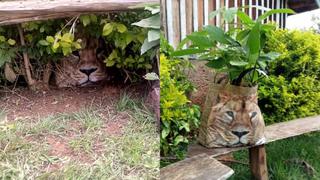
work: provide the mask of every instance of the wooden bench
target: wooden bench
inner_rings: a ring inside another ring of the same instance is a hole
[[[209,157],[213,158],[222,155],[244,149],[249,149],[249,153],[250,167],[253,179],[265,180],[269,179],[268,178],[266,156],[265,145],[253,146],[240,147],[234,148],[221,148],[209,149],[202,146],[198,144],[193,144],[189,146],[187,157],[192,158],[197,158],[200,154],[202,158],[203,154],[205,154]],[[283,139],[300,135],[316,131],[320,131],[320,116],[313,116],[315,117],[310,117],[298,119],[286,122],[278,123],[271,125],[267,126],[265,131],[265,135],[268,143]],[[201,171],[197,171],[198,177],[207,177],[206,174],[211,175],[209,174],[219,173],[220,169],[210,168],[214,172]],[[182,162],[185,161],[190,166],[197,166],[197,161],[191,161],[188,159],[183,161],[177,166],[182,168],[181,164],[185,164]],[[161,173],[168,173],[170,167],[161,169]],[[200,178],[194,177],[195,180]],[[172,165],[171,168],[176,166]],[[170,172],[175,172],[174,170]],[[201,172],[204,174],[199,174]],[[190,164],[193,163],[193,165]]]
[[[161,169],[160,172],[160,179],[163,180],[193,180],[198,179],[203,180],[207,180],[220,179],[218,180],[226,179],[231,176],[234,172],[232,169],[225,165],[224,165],[212,157],[208,155],[203,153],[204,154],[197,155],[179,162],[170,165]]]

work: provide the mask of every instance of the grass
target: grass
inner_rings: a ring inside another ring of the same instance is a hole
[[[298,137],[292,138],[285,140],[278,141],[271,143],[266,146],[269,180],[313,180],[320,179],[320,132],[314,132],[316,133],[306,134]],[[239,180],[245,180],[250,179],[250,168],[246,165],[238,164],[234,164],[230,167],[234,169],[235,173],[230,179]],[[247,150],[234,153],[235,158],[240,161],[244,162],[248,162],[248,154]]]
[[[0,179],[155,179],[159,178],[159,139],[155,124],[153,115],[150,114],[139,100],[135,100],[131,96],[124,94],[120,100],[112,107],[94,106],[83,109],[76,113],[64,114],[59,114],[43,118],[29,119],[21,119],[14,121],[0,121]],[[108,133],[106,129],[108,123],[113,123],[124,122],[123,117],[127,118],[120,133],[113,134]],[[0,117],[4,116],[5,112],[0,112]]]

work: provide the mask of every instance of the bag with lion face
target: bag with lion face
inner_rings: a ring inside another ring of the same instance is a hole
[[[209,148],[218,147],[235,147],[239,146],[263,144],[265,142],[264,131],[265,124],[259,108],[257,104],[257,87],[249,87],[235,86],[227,84],[215,84],[213,83],[209,89],[206,100],[201,121],[201,124],[198,139],[199,143]]]

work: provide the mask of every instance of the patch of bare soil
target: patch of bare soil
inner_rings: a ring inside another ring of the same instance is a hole
[[[11,90],[8,88],[0,89],[0,109],[6,109],[8,117],[8,121],[20,118],[45,117],[51,115],[59,113],[70,113],[75,112],[84,108],[98,103],[104,106],[110,105],[118,100],[120,96],[120,94],[125,92],[133,94],[137,96],[145,96],[147,84],[140,84],[138,85],[130,85],[126,86],[122,85],[108,85],[96,87],[78,88],[56,89],[52,89],[48,91],[40,91],[34,92],[29,90],[25,88],[22,88]]]

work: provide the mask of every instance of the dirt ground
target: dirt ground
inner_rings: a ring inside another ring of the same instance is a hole
[[[95,87],[75,88],[68,88],[62,89],[52,88],[48,91],[39,91],[35,92],[31,91],[26,88],[17,88],[13,90],[5,87],[0,88],[0,109],[6,109],[8,121],[20,118],[26,118],[43,117],[60,113],[71,113],[94,104],[103,104],[105,107],[117,101],[122,93],[128,93],[136,97],[145,97],[147,94],[147,84],[136,84],[134,85],[107,85]]]
[[[59,89],[53,88],[49,91],[44,91],[34,92],[24,88],[11,89],[2,87],[0,90],[0,114],[3,109],[7,117],[7,121],[0,125],[0,133],[3,127],[4,137],[12,140],[8,141],[4,140],[0,141],[4,147],[20,144],[19,146],[32,148],[30,149],[26,148],[23,156],[30,158],[25,161],[28,166],[34,162],[40,163],[32,165],[41,169],[41,172],[31,171],[27,173],[25,169],[22,168],[23,173],[37,177],[46,173],[52,173],[49,175],[65,175],[61,172],[71,171],[68,165],[74,163],[79,164],[87,171],[97,162],[103,161],[103,157],[110,157],[110,160],[117,164],[117,169],[109,172],[112,174],[116,172],[125,175],[128,169],[137,168],[137,165],[121,164],[125,161],[132,161],[130,157],[138,157],[140,163],[148,160],[141,160],[143,152],[150,152],[150,147],[143,144],[145,136],[150,136],[148,139],[156,138],[156,127],[151,117],[142,117],[147,115],[143,109],[134,110],[130,110],[130,103],[126,102],[120,103],[127,96],[136,100],[144,101],[148,93],[148,84],[136,84],[134,85],[106,85],[97,87],[75,88]],[[44,155],[57,160],[53,162],[48,162],[36,158],[34,159],[27,153],[38,152],[40,157]],[[5,158],[9,159],[13,162],[20,161],[16,155],[17,151],[13,146],[12,149]],[[140,148],[141,152],[137,151],[139,155],[129,155],[128,158],[119,155],[129,153],[134,153],[131,148]],[[142,127],[138,122],[144,119],[148,121],[150,127]],[[108,154],[115,154],[120,149],[124,150],[112,159]],[[134,172],[137,176],[149,174],[138,170]],[[0,167],[0,171],[8,171],[8,168]],[[85,177],[87,174],[82,174],[78,177]],[[150,169],[147,171],[154,171],[155,167]],[[10,131],[13,131],[15,135],[11,135]],[[7,173],[15,177],[18,175]],[[67,163],[63,160],[70,159]],[[156,156],[149,156],[154,159]],[[76,170],[72,173],[77,174]],[[147,148],[145,151],[141,148]],[[136,140],[129,140],[132,138]]]

